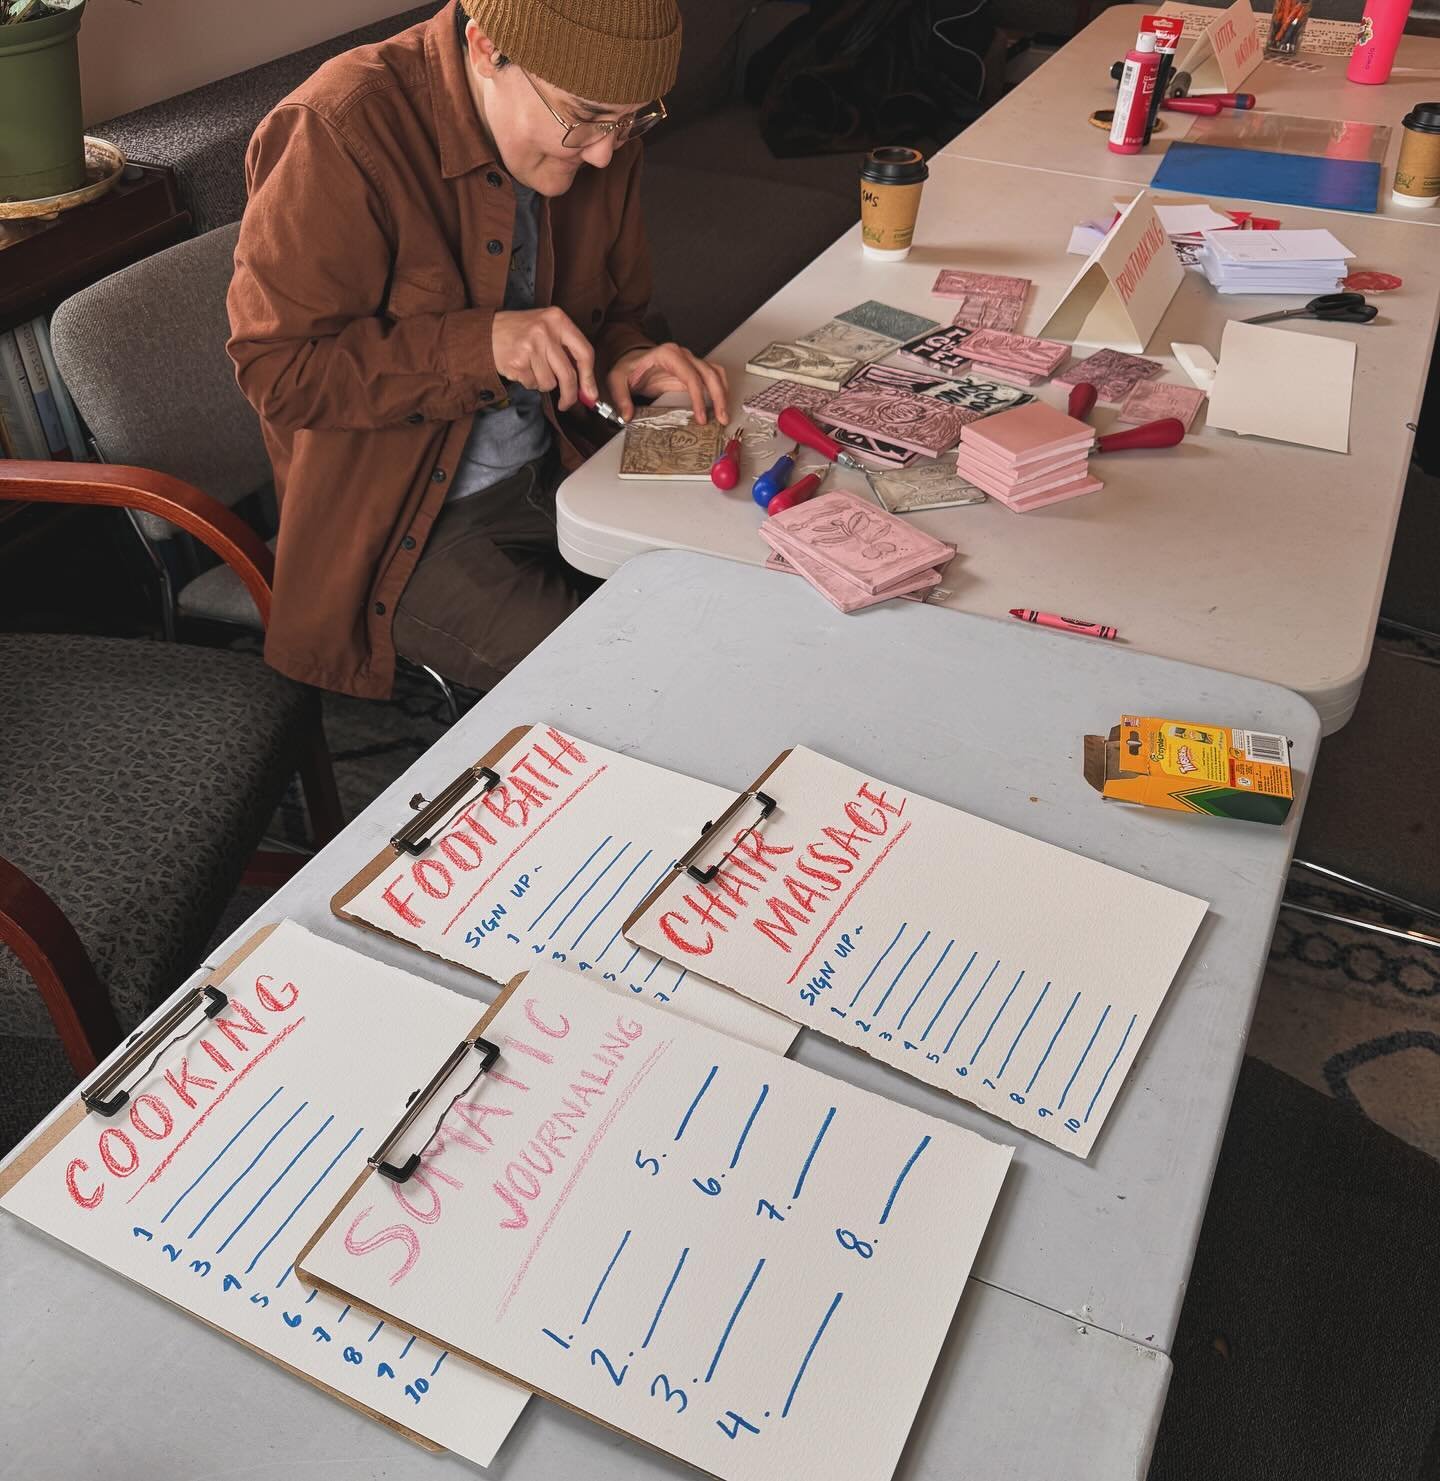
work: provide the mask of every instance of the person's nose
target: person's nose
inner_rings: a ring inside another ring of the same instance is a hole
[[[606,133],[603,137],[582,150],[582,158],[594,168],[603,169],[610,163],[616,148],[614,134]]]

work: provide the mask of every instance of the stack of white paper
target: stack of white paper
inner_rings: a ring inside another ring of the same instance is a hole
[[[1204,231],[1199,260],[1206,277],[1223,294],[1319,294],[1334,291],[1346,274],[1346,262],[1355,255],[1325,229],[1261,231]]]

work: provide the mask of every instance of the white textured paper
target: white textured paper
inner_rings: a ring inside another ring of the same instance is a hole
[[[529,1394],[394,1324],[367,1317],[329,1295],[306,1289],[290,1268],[298,1251],[401,1114],[406,1100],[478,1021],[482,1005],[321,940],[287,921],[221,984],[231,1003],[201,1032],[167,1050],[113,1118],[90,1114],[0,1201],[0,1206],[220,1329],[380,1414],[482,1465],[490,1463]],[[128,1364],[154,1364],[156,1379],[192,1408],[211,1401],[191,1389],[202,1378],[167,1355],[139,1351],[120,1355]]]
[[[419,860],[404,854],[344,906],[346,912],[420,948],[501,982],[542,960],[566,963],[579,973],[669,1006],[681,1014],[780,1054],[795,1038],[795,1024],[703,979],[686,966],[675,967],[623,940],[620,925],[681,853],[698,838],[700,824],[718,814],[734,797],[729,791],[567,736],[552,727],[534,726],[494,764],[502,785],[465,805]]]
[[[1206,909],[1202,901],[952,809],[798,747],[763,783],[778,808],[753,837],[739,839],[732,859],[708,888],[685,876],[673,881],[628,932],[633,940],[689,963],[767,1005],[966,1100],[1072,1153],[1087,1156]]]
[[[945,1337],[1012,1153],[985,1139],[645,1005],[595,993],[566,971],[539,966],[516,988],[485,1032],[502,1049],[497,1067],[445,1122],[453,1136],[434,1165],[438,1215],[425,1225],[407,1217],[395,1186],[372,1177],[339,1210],[301,1268],[376,1310],[403,1319],[585,1413],[729,1481],[822,1476],[829,1481],[876,1481],[891,1476]],[[375,1231],[402,1222],[414,1248],[372,1245]]]
[[[1220,360],[1210,394],[1206,426],[1344,453],[1349,452],[1349,433],[1356,347],[1351,340],[1231,320],[1222,333]]]

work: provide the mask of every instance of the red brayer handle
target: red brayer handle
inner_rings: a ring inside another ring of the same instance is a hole
[[[1068,402],[1068,414],[1073,418],[1084,422],[1097,401],[1097,389],[1093,384],[1082,382],[1071,387]]]
[[[805,501],[814,496],[822,481],[822,475],[814,472],[803,477],[794,484],[784,489],[773,498],[766,507],[767,516],[776,515]]]
[[[797,407],[788,407],[781,411],[777,420],[778,429],[783,437],[812,449],[832,462],[838,460],[841,450],[840,445],[822,431],[812,419]]]
[[[1160,449],[1174,446],[1182,442],[1186,434],[1185,424],[1177,418],[1164,418],[1119,432],[1113,432],[1097,438],[1095,453],[1103,453],[1142,449]]]

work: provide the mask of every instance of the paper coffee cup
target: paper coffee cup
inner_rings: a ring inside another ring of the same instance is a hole
[[[1423,208],[1440,204],[1440,102],[1417,103],[1402,121],[1401,144],[1392,187],[1392,202],[1407,207]]]
[[[889,145],[871,150],[861,167],[861,225],[863,249],[867,256],[888,260],[901,260],[909,254],[924,184],[928,176],[928,168],[919,150]]]

